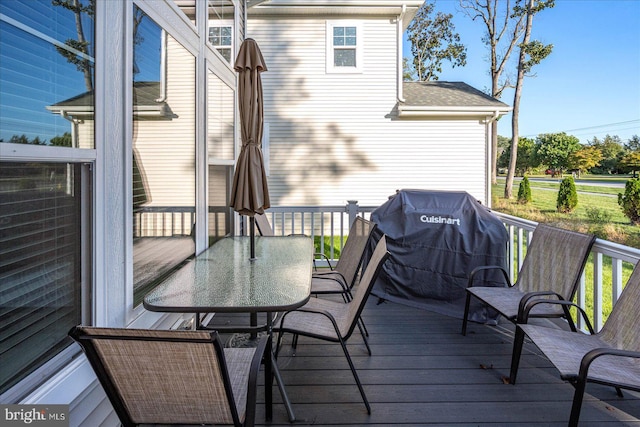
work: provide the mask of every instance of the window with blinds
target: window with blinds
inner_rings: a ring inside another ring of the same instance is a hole
[[[0,325],[0,381],[3,392],[69,344],[67,333],[72,326],[81,323],[81,203],[80,166],[66,163],[26,163],[0,162]]]
[[[0,151],[22,152],[25,144],[31,145],[18,160],[0,159],[0,395],[58,355],[70,344],[66,334],[70,327],[87,320],[81,316],[91,316],[85,290],[90,288],[89,275],[83,274],[91,257],[82,250],[90,240],[91,207],[86,198],[93,185],[87,165],[56,155],[56,161],[47,161],[53,153],[62,151],[51,147],[67,147],[66,154],[94,147],[94,18],[93,1],[78,0],[72,8],[66,2],[44,1],[0,1]],[[48,373],[39,371],[38,375],[43,377]]]
[[[93,88],[94,84],[93,29],[92,9],[89,0],[78,1],[80,7],[74,10],[49,2],[0,1],[0,82],[0,142],[80,148],[94,148],[93,125]]]

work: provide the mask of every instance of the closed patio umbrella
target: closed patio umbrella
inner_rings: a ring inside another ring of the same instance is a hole
[[[263,157],[261,149],[261,143],[263,131],[263,99],[260,73],[267,70],[263,57],[257,43],[252,39],[246,39],[242,44],[239,50],[234,67],[238,74],[239,80],[238,87],[239,109],[241,128],[242,147],[237,161],[231,193],[230,206],[239,213],[250,217],[251,253],[251,258],[255,259],[255,214],[263,214],[265,209],[270,207],[269,195]]]

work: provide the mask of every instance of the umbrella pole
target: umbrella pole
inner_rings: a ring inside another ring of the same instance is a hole
[[[251,261],[256,260],[255,251],[255,217],[251,215],[250,220],[250,226],[249,224],[250,232],[250,259]]]

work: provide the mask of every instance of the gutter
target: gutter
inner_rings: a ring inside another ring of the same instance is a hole
[[[406,4],[403,4],[400,10],[400,14],[397,18],[396,22],[397,32],[397,96],[398,102],[405,102],[403,95],[403,20],[407,10]]]
[[[157,103],[165,102],[167,97],[167,89],[166,85],[167,77],[167,40],[166,31],[162,30],[161,33],[161,45],[160,72],[160,97],[155,100]]]
[[[490,123],[502,115],[508,114],[512,109],[511,107],[499,108],[481,107],[457,106],[408,106],[398,105],[398,116],[403,117],[443,116],[485,116],[484,123]]]

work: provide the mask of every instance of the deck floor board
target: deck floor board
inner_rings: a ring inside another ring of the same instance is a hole
[[[389,302],[379,304],[375,297],[369,299],[363,317],[369,332],[372,356],[368,356],[361,337],[357,329],[347,344],[372,407],[372,414],[368,415],[339,345],[300,337],[295,354],[290,345],[290,335],[286,335],[277,361],[297,418],[295,424],[290,424],[278,390],[274,387],[274,414],[272,422],[264,422],[264,389],[260,388],[257,421],[258,425],[282,426],[301,425],[328,426],[365,426],[378,427],[395,425],[416,426],[567,426],[573,395],[573,387],[560,379],[557,371],[535,346],[527,342],[521,362],[517,385],[504,384],[501,377],[509,375],[511,358],[513,326],[508,322],[502,322],[497,326],[470,324],[467,336],[459,334],[462,320]],[[623,399],[617,397],[613,388],[589,383],[581,416],[581,426],[640,426],[640,394],[626,391]],[[228,322],[222,315],[216,321]]]

